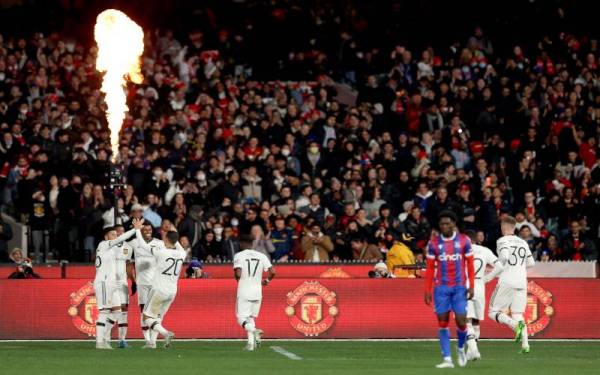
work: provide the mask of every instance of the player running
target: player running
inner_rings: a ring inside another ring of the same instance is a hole
[[[438,218],[439,227],[441,234],[432,237],[428,245],[426,278],[425,303],[430,306],[432,299],[431,289],[435,278],[434,297],[435,310],[438,319],[440,344],[443,360],[440,364],[436,365],[437,368],[454,368],[450,349],[449,316],[450,311],[454,311],[457,328],[458,344],[458,365],[464,367],[467,362],[465,350],[465,343],[467,335],[466,324],[467,300],[473,297],[474,274],[473,255],[470,241],[468,237],[457,232],[455,228],[456,216],[452,211],[443,211]],[[466,285],[467,276],[469,281],[469,289]]]
[[[152,284],[152,288],[149,294],[148,299],[143,312],[143,318],[144,322],[149,329],[161,334],[165,340],[164,348],[170,348],[174,334],[163,327],[162,322],[165,315],[176,296],[177,290],[177,285],[185,257],[186,257],[186,252],[178,242],[179,236],[177,232],[173,230],[168,231],[164,237],[164,245],[156,247],[150,246],[143,237],[141,231],[144,219],[134,219],[133,223],[135,230],[138,247],[138,252],[146,255],[151,254],[156,259],[156,270]],[[156,348],[156,341],[150,341],[146,343],[145,348]]]
[[[501,229],[503,237],[497,240],[497,252],[499,260],[492,272],[484,276],[485,283],[500,274],[498,283],[490,300],[489,317],[497,322],[509,326],[515,333],[515,342],[521,342],[521,353],[525,354],[530,352],[527,327],[524,321],[524,314],[527,302],[527,268],[533,267],[535,263],[527,242],[515,235],[516,221],[514,217],[508,216],[501,220]],[[507,315],[505,311],[510,310],[511,316]]]
[[[468,235],[472,242],[472,247],[474,259],[474,276],[475,280],[474,287],[474,295],[472,299],[468,300],[467,309],[467,360],[479,360],[481,356],[477,346],[477,342],[480,336],[480,321],[484,319],[485,313],[485,283],[483,278],[488,265],[493,266],[502,267],[497,258],[490,249],[475,243],[475,239],[476,233],[473,231],[469,231]]]
[[[148,300],[155,274],[156,265],[156,261],[154,256],[143,249],[139,244],[136,237],[128,243],[133,249],[134,255],[132,260],[135,264],[135,277],[137,285],[138,297],[138,304],[142,313]],[[152,227],[150,223],[144,223],[141,230],[142,237],[146,244],[155,249],[165,245],[163,241],[152,237],[153,231]],[[152,342],[156,342],[157,336],[157,332],[149,329],[144,320],[143,314],[140,314],[140,319],[141,329],[146,343]]]
[[[234,275],[238,283],[236,305],[236,314],[237,320],[241,327],[245,329],[247,333],[248,340],[245,350],[252,351],[257,349],[260,345],[263,331],[255,327],[255,320],[259,314],[262,298],[262,286],[268,286],[275,276],[275,271],[269,259],[263,254],[257,251],[250,249],[253,241],[249,238],[242,238],[240,242],[240,248],[245,249],[235,254],[233,263],[234,271]],[[263,272],[268,272],[267,278],[262,281],[262,276]]]
[[[117,272],[117,257],[123,249],[120,245],[136,233],[133,229],[117,237],[117,233],[114,228],[105,228],[104,240],[98,245],[95,262],[96,270],[96,276],[93,284],[99,313],[96,323],[96,349],[112,349],[109,343],[110,333],[113,326],[119,319],[121,307],[120,293],[118,293]]]

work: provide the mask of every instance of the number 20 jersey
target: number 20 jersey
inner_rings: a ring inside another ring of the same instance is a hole
[[[154,279],[152,284],[152,288],[161,292],[167,295],[176,294],[177,290],[177,284],[183,267],[183,263],[187,255],[185,250],[173,249],[168,249],[164,245],[152,249],[152,252],[156,260],[156,269]]]
[[[262,300],[262,276],[263,272],[269,270],[272,266],[270,260],[263,254],[257,251],[248,249],[235,254],[233,265],[234,269],[241,268],[241,276],[238,284],[237,297],[245,300],[254,301]]]
[[[527,258],[532,256],[528,243],[513,234],[508,236],[504,236],[497,240],[497,252],[499,260],[503,263],[504,269],[499,278],[499,284],[503,284],[518,289],[525,289],[527,286]]]

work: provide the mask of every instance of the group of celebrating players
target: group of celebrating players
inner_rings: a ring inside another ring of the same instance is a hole
[[[118,325],[119,348],[128,348],[127,339],[129,294],[128,279],[132,282],[132,295],[138,292],[138,301],[141,311],[141,328],[144,336],[146,349],[154,349],[159,334],[163,336],[166,348],[170,347],[174,334],[161,325],[165,315],[177,295],[177,285],[186,255],[185,251],[178,241],[179,237],[174,225],[160,240],[153,237],[152,226],[141,219],[134,218],[133,228],[125,233],[123,225],[105,229],[104,240],[98,246],[95,263],[96,269],[94,288],[99,315],[96,324],[96,349],[112,349],[110,342],[113,325]],[[234,274],[238,284],[236,314],[239,324],[248,332],[248,343],[245,350],[254,350],[260,345],[262,331],[256,327],[254,319],[258,316],[262,298],[262,285],[267,285],[275,276],[274,269],[267,256],[251,249],[251,238],[242,238],[240,242],[244,250],[234,256]],[[268,277],[262,281],[263,272],[268,272]]]
[[[485,316],[485,284],[499,275],[499,281],[490,301],[488,317],[511,328],[515,334],[515,341],[521,342],[521,353],[529,353],[528,334],[524,319],[527,297],[527,269],[535,264],[527,243],[515,235],[516,220],[508,215],[501,220],[502,237],[497,241],[497,258],[489,248],[473,244],[475,233],[463,234],[458,232],[455,213],[447,211],[439,215],[439,233],[430,240],[427,250],[427,266],[425,288],[425,303],[429,305],[433,302],[439,325],[439,338],[443,360],[437,368],[454,368],[451,354],[449,326],[450,312],[454,312],[458,338],[457,361],[462,368],[468,361],[482,358],[476,345],[480,334],[479,323]],[[146,342],[143,348],[154,348],[159,334],[163,336],[167,349],[175,335],[163,327],[162,321],[177,293],[177,284],[186,254],[179,242],[179,236],[174,226],[160,240],[152,237],[152,226],[141,219],[133,219],[133,229],[126,232],[122,226],[107,229],[103,241],[99,244],[96,259],[96,275],[94,286],[99,314],[96,324],[96,349],[112,349],[110,342],[112,327],[118,325],[119,347],[126,348],[129,296],[128,279],[132,280],[132,294],[138,293],[138,301],[141,311],[141,327]],[[262,298],[262,286],[267,286],[276,275],[268,256],[251,249],[251,238],[242,237],[240,242],[242,251],[235,255],[233,265],[235,278],[238,282],[236,309],[237,321],[249,336],[245,350],[254,350],[260,345],[263,331],[256,327],[255,320],[258,316]],[[268,272],[267,278],[263,280],[263,272]],[[487,266],[493,267],[491,271],[486,273]]]

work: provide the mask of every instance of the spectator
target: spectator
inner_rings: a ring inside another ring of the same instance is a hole
[[[271,259],[272,253],[274,253],[276,249],[272,242],[270,238],[270,232],[266,235],[260,225],[254,225],[251,229],[250,233],[253,239],[252,245],[252,249],[262,253]]]
[[[580,223],[574,220],[570,225],[570,229],[567,235],[563,240],[562,246],[563,252],[558,258],[560,260],[587,261],[592,260],[597,260],[598,256],[595,244],[582,233]]]
[[[277,216],[274,221],[275,227],[271,232],[270,238],[275,248],[275,250],[272,256],[272,260],[280,262],[285,262],[291,260],[294,240],[294,234],[292,230],[286,227],[285,217],[281,216]]]
[[[350,244],[352,251],[352,256],[354,260],[367,260],[365,261],[382,260],[382,255],[377,246],[373,244],[369,244],[365,237],[356,237],[351,239]]]
[[[13,238],[13,233],[10,225],[4,221],[0,213],[0,262],[8,262],[9,257],[8,250],[8,242]]]
[[[314,262],[327,262],[330,258],[330,253],[334,250],[334,246],[329,236],[323,234],[320,226],[317,222],[313,222],[309,229],[311,230],[302,238],[301,243],[302,251],[304,255],[304,260]]]
[[[233,227],[224,227],[221,255],[223,255],[223,259],[231,261],[236,253],[240,251],[240,244],[237,238],[235,237]]]
[[[415,257],[410,248],[400,241],[394,241],[393,245],[387,253],[387,266],[391,273],[396,277],[414,277],[415,273],[414,271],[403,267],[404,266],[415,266]],[[411,240],[411,238],[405,236],[405,240]]]

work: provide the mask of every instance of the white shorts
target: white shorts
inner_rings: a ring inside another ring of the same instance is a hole
[[[126,283],[119,283],[117,286],[117,293],[119,296],[119,300],[120,298],[121,305],[129,305],[129,293],[128,284]]]
[[[98,310],[105,309],[109,309],[115,307],[120,307],[121,305],[120,293],[118,293],[118,285],[113,282],[109,282],[99,281],[93,283],[96,298],[96,302]]]
[[[480,320],[484,320],[485,312],[485,286],[477,286],[477,283],[474,289],[474,295],[472,299],[468,300],[467,309],[467,318],[475,319]]]
[[[261,305],[262,300],[254,300],[252,301],[240,298],[237,298],[236,305],[236,317],[240,325],[242,325],[246,319],[251,318],[256,318],[258,317]]]
[[[170,294],[166,294],[162,292],[155,289],[152,289],[149,294],[148,301],[145,305],[144,309],[143,314],[149,317],[157,319],[159,318],[163,318],[170,307],[175,298],[176,294],[174,293]]]
[[[137,287],[138,301],[138,305],[145,305],[147,304],[149,295],[152,288],[152,286],[150,285],[139,285],[138,283]]]
[[[527,302],[527,288],[518,289],[504,284],[498,284],[495,289],[490,300],[490,311],[499,312],[508,312],[509,309],[511,314],[517,313],[524,314]]]

